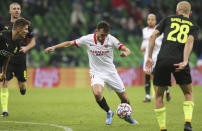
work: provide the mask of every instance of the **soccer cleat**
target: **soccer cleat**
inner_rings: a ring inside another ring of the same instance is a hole
[[[26,91],[26,88],[20,88],[20,91],[21,95],[25,95]]]
[[[131,124],[139,124],[139,122],[134,119],[130,117],[125,119],[123,119]]]
[[[168,102],[172,99],[171,98],[170,92],[167,92],[166,95],[166,99]]]
[[[192,131],[191,123],[190,122],[186,122],[184,126],[184,131]]]
[[[1,116],[3,117],[7,117],[8,116],[8,112],[2,112]]]
[[[151,102],[151,99],[147,98],[146,97],[143,101],[144,103]]]
[[[112,123],[112,118],[114,114],[111,110],[110,112],[107,113],[106,122],[107,125],[111,125]]]

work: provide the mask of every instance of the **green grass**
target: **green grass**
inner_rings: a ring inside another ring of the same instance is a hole
[[[133,88],[127,88],[127,92],[133,109],[133,114],[132,116],[140,122],[140,125],[131,125],[120,119],[116,115],[114,116],[112,125],[109,126],[105,125],[105,121],[106,113],[100,109],[95,100],[90,88],[42,88],[38,89],[36,88],[28,89],[26,96],[21,96],[19,92],[16,88],[10,88],[9,90],[10,94],[9,99],[9,117],[5,118],[0,117],[0,131],[64,131],[64,129],[53,127],[46,125],[33,125],[29,124],[6,122],[2,122],[5,121],[30,122],[37,123],[44,123],[55,124],[71,128],[75,131],[142,131],[158,131],[159,129],[153,110],[154,106],[154,102],[148,103],[142,103],[144,96],[144,88],[140,87]],[[167,110],[167,125],[168,131],[183,131],[184,117],[183,111],[182,109],[183,97],[182,93],[178,87],[171,87],[171,94],[172,98],[169,103],[165,101],[166,106]],[[194,88],[195,105],[192,124],[194,131],[202,131],[202,101],[201,97],[202,87],[198,86]],[[117,106],[120,102],[117,96],[114,92],[108,92],[105,87],[104,95],[110,107],[115,111]]]

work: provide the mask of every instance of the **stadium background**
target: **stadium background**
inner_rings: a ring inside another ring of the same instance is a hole
[[[118,69],[120,75],[126,86],[143,85],[144,77],[143,79],[142,67],[143,57],[140,50],[142,39],[142,34],[141,32],[142,28],[146,26],[146,20],[147,14],[151,12],[156,14],[158,22],[167,15],[175,14],[175,6],[178,1],[172,0],[109,0],[111,1],[103,0],[24,0],[0,0],[0,21],[8,20],[9,18],[8,10],[10,2],[19,2],[22,6],[22,16],[32,21],[32,26],[34,29],[36,40],[36,47],[28,52],[28,83],[29,87],[89,87],[90,83],[87,53],[84,47],[80,48],[81,49],[74,48],[58,50],[56,52],[46,55],[43,52],[45,48],[63,41],[76,39],[83,35],[90,33],[93,33],[97,23],[102,20],[107,20],[111,25],[111,34],[118,38],[122,42],[131,49],[131,55],[123,59],[119,56],[119,52],[115,50],[115,57],[114,62]],[[199,40],[195,41],[193,51],[190,58],[190,63],[192,70],[193,83],[196,85],[202,85],[202,47],[201,42],[202,36],[200,31]],[[201,0],[190,0],[192,7],[192,17],[201,29],[202,25],[202,15]],[[13,79],[11,86],[16,85],[16,81]]]

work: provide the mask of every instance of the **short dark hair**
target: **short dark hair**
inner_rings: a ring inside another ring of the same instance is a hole
[[[110,27],[109,23],[105,21],[102,21],[98,23],[97,28],[98,30],[103,29],[104,29],[104,33],[105,31],[106,33],[110,31]]]
[[[13,29],[16,29],[18,27],[22,28],[26,25],[30,26],[31,22],[23,18],[20,18],[16,20],[13,25]]]

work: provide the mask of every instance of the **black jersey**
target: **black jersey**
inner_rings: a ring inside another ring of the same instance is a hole
[[[19,49],[21,48],[19,48],[16,53],[12,56],[9,63],[19,64],[24,63],[25,63],[26,59],[26,54],[22,52],[19,52]],[[21,38],[19,41],[18,45],[21,46],[26,46],[30,41],[33,37],[33,31],[31,27],[32,26],[29,26],[28,31],[28,33],[25,38]],[[3,30],[12,30],[13,24],[13,23],[9,21],[7,22],[2,22],[0,25],[0,31]]]
[[[180,62],[183,61],[183,57],[184,47],[189,35],[191,35],[195,38],[193,39],[197,39],[198,33],[199,31],[197,26],[193,23],[191,19],[184,17],[181,15],[175,15],[173,16],[169,16],[162,20],[158,26],[157,26],[156,30],[160,31],[160,33],[164,33],[164,36],[160,51],[158,56],[158,60],[165,59],[172,59],[176,61],[176,62]]]
[[[19,44],[18,46],[19,40],[17,40],[13,41],[12,38],[12,31],[8,30],[9,31],[4,31],[0,32],[0,56],[3,57],[8,57],[13,55],[18,52],[17,51],[19,48]]]

